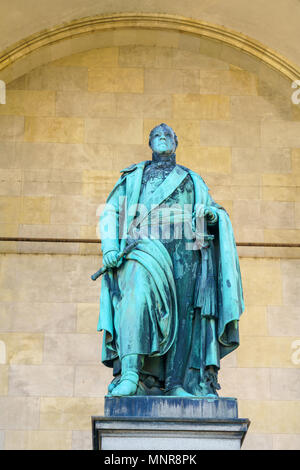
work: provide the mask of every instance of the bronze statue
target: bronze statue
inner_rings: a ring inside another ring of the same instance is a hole
[[[238,321],[244,307],[240,268],[230,219],[224,208],[214,202],[203,179],[193,171],[176,163],[177,135],[167,124],[160,124],[151,131],[149,141],[152,152],[152,160],[140,162],[122,170],[122,174],[109,196],[104,210],[100,218],[100,228],[105,272],[102,277],[100,312],[98,330],[104,330],[102,356],[102,362],[113,369],[114,378],[108,389],[110,396],[155,395],[186,396],[216,396],[219,386],[217,377],[221,359],[239,346]]]

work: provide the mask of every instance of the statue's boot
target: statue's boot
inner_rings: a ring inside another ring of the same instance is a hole
[[[193,397],[195,396],[191,394],[184,390],[182,387],[178,386],[172,389],[167,391],[166,394],[168,396],[186,397]]]
[[[110,396],[130,396],[136,394],[139,380],[139,371],[142,365],[142,356],[135,354],[124,356],[121,362],[122,371],[120,383],[110,392]]]

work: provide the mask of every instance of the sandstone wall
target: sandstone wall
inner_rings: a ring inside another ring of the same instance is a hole
[[[177,161],[201,174],[211,189],[211,195],[229,211],[238,242],[299,243],[300,107],[292,104],[290,84],[279,78],[267,79],[261,63],[240,53],[240,61],[219,45],[210,44],[188,36],[161,32],[132,35],[126,31],[115,36],[113,43],[59,59],[32,71],[8,85],[7,104],[0,107],[0,237],[96,238],[97,212],[118,177],[120,170],[131,163],[152,158],[147,144],[150,128],[165,121],[174,128],[179,140]],[[96,331],[100,286],[88,278],[101,265],[100,244],[0,242],[0,445],[5,449],[73,449],[91,447],[91,415],[103,413],[103,399],[111,372],[100,364],[101,336]],[[299,249],[285,248],[239,247],[246,306],[241,322],[241,347],[223,362],[220,378],[223,396],[233,396],[239,399],[240,416],[250,418],[252,422],[244,448],[299,448],[300,323],[299,318]]]

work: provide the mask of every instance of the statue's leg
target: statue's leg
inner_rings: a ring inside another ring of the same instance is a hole
[[[149,308],[147,300],[147,287],[149,290],[149,281],[146,275],[147,271],[137,262],[127,259],[118,272],[118,284],[120,291],[120,299],[115,303],[114,318],[114,324],[116,347],[121,364],[121,376],[120,381],[114,388],[110,387],[110,396],[127,396],[136,394],[139,380],[139,375],[142,369],[144,361],[144,355],[150,354],[155,345],[155,335],[153,334],[151,322],[149,318]]]
[[[179,261],[173,256],[174,271],[176,276],[175,281],[176,285],[178,312],[178,329],[177,336],[172,346],[166,355],[165,382],[165,390],[168,395],[185,396],[192,396],[184,388],[184,380],[188,364],[190,354],[193,328],[193,322],[194,312],[193,301],[195,278],[195,274],[197,267],[197,253],[184,249],[185,243],[182,242],[177,250],[177,254],[180,253]],[[183,261],[183,257],[185,261],[184,270],[181,274]]]
[[[165,381],[165,386],[166,394],[176,396],[193,396],[185,390],[184,391],[183,385],[185,372],[187,367],[191,344],[192,330],[192,320],[193,310],[189,308],[186,314],[186,318],[179,318],[178,329],[178,334],[176,340],[166,356]]]
[[[214,397],[218,396],[217,391],[220,387],[218,383],[218,371],[220,367],[220,355],[216,332],[216,323],[214,319],[202,317],[199,309],[196,309],[193,327],[193,334],[191,350],[191,354],[189,360],[189,366],[186,373],[184,383],[188,391],[197,396],[206,397]]]
[[[201,364],[199,385],[195,391],[195,394],[202,396],[217,396],[217,390],[221,388],[218,382],[218,370],[220,366],[220,357],[219,348],[216,331],[216,324],[214,319],[209,319],[205,318],[201,318],[201,328],[200,332],[201,342],[199,350],[200,352],[200,359],[199,363]]]
[[[124,356],[121,362],[122,369],[120,382],[111,392],[111,396],[126,396],[135,395],[137,390],[139,379],[139,373],[142,368],[143,364],[143,356],[134,354]]]
[[[139,263],[133,260],[126,260],[118,271],[118,283],[121,295],[119,300],[115,307],[114,314],[114,326],[117,350],[119,358],[122,360],[125,356],[134,354],[141,355],[151,355],[159,349],[160,336],[157,326],[153,321],[152,315],[151,279],[146,269]]]

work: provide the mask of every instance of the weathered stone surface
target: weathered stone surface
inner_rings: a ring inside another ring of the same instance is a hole
[[[110,68],[94,67],[89,69],[88,90],[93,91],[122,93],[142,93],[144,90],[144,70],[141,68]]]
[[[74,367],[70,366],[52,365],[44,365],[12,365],[10,369],[9,386],[9,395],[14,396],[67,396],[73,396]]]
[[[251,422],[251,432],[258,434],[300,434],[300,428],[298,416],[299,410],[299,401],[275,400],[239,400],[239,414],[248,416]]]
[[[259,259],[257,260],[249,258],[241,259],[241,266],[246,304],[247,305],[259,305],[263,306],[270,305],[280,305],[282,301],[282,280],[279,260]],[[272,284],[266,283],[264,281],[272,276]]]
[[[117,119],[86,119],[86,143],[93,143],[116,144],[120,145],[125,144],[142,144],[142,119],[127,119],[125,123],[123,119],[119,118]]]
[[[117,47],[103,47],[89,50],[66,56],[53,62],[52,65],[58,66],[71,67],[93,67],[97,64],[101,63],[101,67],[112,67],[117,66],[118,60],[118,55],[119,51]]]
[[[90,430],[88,431],[80,431],[74,430],[76,431],[72,431],[72,450],[92,450],[92,438]]]
[[[84,140],[84,122],[82,118],[68,117],[44,117],[40,118],[34,117],[26,117],[25,121],[24,142],[34,142],[73,143],[82,143]]]
[[[23,140],[24,132],[24,117],[22,116],[7,115],[0,116],[0,142],[17,142]]]
[[[68,67],[60,66],[54,66],[50,64],[45,66],[39,67],[27,74],[25,81],[25,87],[29,90],[63,90],[75,90],[79,91],[87,89],[88,76],[88,72],[86,68],[66,66]]]
[[[296,401],[299,399],[300,379],[300,369],[298,368],[291,369],[275,368],[270,370],[270,387],[271,397],[275,400],[292,400]]]
[[[50,333],[53,332],[61,333],[74,332],[76,331],[76,304],[69,303],[25,302],[6,302],[0,304],[1,308],[0,331],[3,332],[21,332],[42,333],[46,331]]]
[[[165,449],[226,449],[237,450],[241,447],[241,442],[247,431],[249,423],[247,419],[238,419],[237,401],[233,398],[218,398],[214,399],[206,398],[152,397],[105,397],[105,416],[92,417],[93,429],[93,443],[94,449],[110,450],[115,449]]]
[[[238,417],[237,400],[233,398],[208,398],[166,397],[137,396],[133,397],[105,397],[105,417],[149,417],[158,419],[161,418],[194,418],[226,419]]]
[[[22,333],[24,332],[12,333],[0,333],[0,339],[6,346],[6,358],[7,364],[20,364],[37,365],[42,363],[43,357],[43,346],[44,338],[43,334],[39,333]]]
[[[6,396],[4,397],[0,397],[0,425],[1,429],[9,430],[16,429],[16,422],[19,430],[38,429],[39,425],[39,398],[35,397],[10,397]]]
[[[62,397],[43,397],[40,401],[40,429],[43,430],[81,430],[83,431],[90,430],[91,424],[91,416],[103,412],[103,398],[69,397]]]
[[[71,431],[63,431],[57,430],[53,431],[29,430],[18,431],[18,430],[6,431],[5,446],[5,450],[71,450]]]
[[[262,367],[240,367],[238,368],[228,368],[220,370],[220,382],[222,385],[222,395],[225,396],[235,395],[239,399],[251,399],[255,400],[260,399],[269,400],[272,396],[270,384],[270,369]]]
[[[300,446],[300,435],[298,434],[273,434],[273,450],[299,450]]]
[[[7,92],[7,96],[6,105],[0,107],[0,115],[9,115],[22,116],[26,115],[35,116],[55,116],[55,95],[54,91],[42,90],[27,91],[19,90],[12,90]]]
[[[293,342],[297,340],[297,337],[283,337],[243,336],[240,349],[237,352],[238,367],[246,367],[289,368],[294,368],[298,367],[297,363],[293,363],[292,358],[293,351],[292,346]]]
[[[44,364],[58,364],[62,363],[67,364],[87,364],[98,363],[100,356],[99,333],[89,334],[45,334],[44,359]]]

